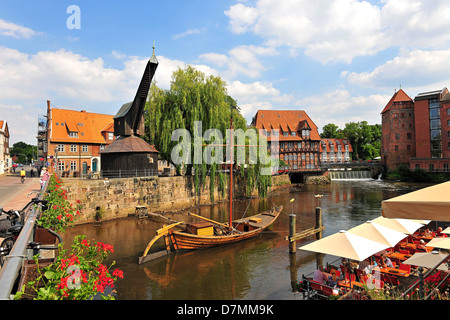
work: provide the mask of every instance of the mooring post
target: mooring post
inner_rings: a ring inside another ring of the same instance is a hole
[[[322,224],[321,209],[320,207],[316,207],[315,211],[316,213],[316,229],[318,229],[322,228]],[[322,231],[316,233],[316,240],[318,240],[322,238]]]
[[[290,253],[296,253],[296,241],[291,239],[295,236],[296,226],[296,215],[294,214],[290,214],[289,217],[289,249]]]

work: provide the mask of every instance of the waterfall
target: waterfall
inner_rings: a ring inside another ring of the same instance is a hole
[[[344,170],[346,171],[341,170],[339,171],[329,171],[329,176],[331,180],[358,180],[362,179],[367,180],[372,180],[371,173],[371,171],[362,171]]]

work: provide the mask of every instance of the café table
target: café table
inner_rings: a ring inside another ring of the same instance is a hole
[[[411,243],[401,242],[403,243],[399,243],[399,247],[407,249],[408,248],[412,249],[416,251],[417,249],[417,244],[413,243]],[[434,248],[426,246],[425,248],[427,252],[431,252]]]
[[[385,273],[399,277],[409,277],[410,274],[405,270],[388,267],[382,267],[377,269],[382,273]]]
[[[350,288],[350,281],[348,280],[342,280],[338,281],[338,286],[344,287],[346,288]],[[351,286],[352,288],[356,286],[356,287],[363,288],[364,284],[364,283],[356,281],[351,281]]]
[[[390,252],[392,253],[388,253],[387,256],[388,257],[391,259],[396,259],[402,261],[404,261],[410,258],[411,256],[410,254],[406,254],[398,252]]]

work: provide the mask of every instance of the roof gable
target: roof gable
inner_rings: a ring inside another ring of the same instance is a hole
[[[385,107],[381,113],[382,114],[386,112],[391,109],[395,102],[410,102],[414,101],[402,90],[404,89],[401,89],[395,93]]]
[[[311,130],[310,139],[313,140],[320,140],[320,136],[318,131],[318,127],[314,123],[309,117],[305,111],[301,110],[258,110],[253,120],[252,124],[258,129],[263,129],[270,130],[271,128],[275,129],[279,129],[286,132],[302,130],[306,126]],[[294,138],[297,140],[300,138],[298,136]],[[281,134],[279,139],[282,139]]]

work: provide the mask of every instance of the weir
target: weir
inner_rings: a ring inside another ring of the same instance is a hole
[[[339,171],[328,171],[328,174],[331,180],[344,180],[363,179],[371,179],[371,171],[360,171],[346,170],[343,170]]]

